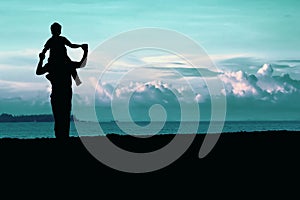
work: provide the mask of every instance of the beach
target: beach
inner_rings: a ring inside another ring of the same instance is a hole
[[[252,187],[281,184],[280,187],[292,185],[291,183],[300,177],[298,157],[300,150],[300,133],[288,131],[259,132],[223,133],[213,150],[203,159],[198,158],[199,149],[205,135],[198,134],[190,147],[180,158],[170,165],[157,171],[146,173],[136,174],[121,172],[110,168],[96,160],[85,148],[78,137],[73,137],[65,142],[60,142],[54,139],[0,139],[2,181],[6,183],[20,184],[23,188],[29,180],[32,185],[43,186],[55,182],[59,184],[77,187],[95,187],[94,183],[99,183],[98,187],[113,185],[118,187],[132,189],[141,187],[160,187],[199,188],[223,187]],[[130,136],[109,135],[110,140],[128,150],[139,152],[143,152],[159,148],[172,139],[174,135],[160,135],[143,142]],[[89,139],[98,139],[105,136],[89,137]]]

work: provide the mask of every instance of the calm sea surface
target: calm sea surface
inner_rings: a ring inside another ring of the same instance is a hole
[[[117,134],[153,134],[157,133],[162,134],[174,134],[179,133],[183,134],[188,133],[200,133],[198,134],[207,133],[209,122],[202,122],[198,123],[192,122],[184,122],[180,124],[180,122],[168,122],[164,123],[155,122],[149,125],[147,122],[140,122],[137,124],[122,122],[117,123],[113,122],[104,122],[100,123],[82,122],[77,123],[71,122],[71,127],[70,136],[82,136],[87,135],[91,136],[96,135],[103,135],[112,133]],[[0,123],[0,138],[54,138],[53,127],[53,122],[21,122],[19,123]],[[235,121],[236,122],[225,122],[222,132],[224,133],[229,132],[239,132],[244,131],[251,132],[256,131],[279,130],[285,130],[300,131],[300,121],[243,121],[239,122]]]

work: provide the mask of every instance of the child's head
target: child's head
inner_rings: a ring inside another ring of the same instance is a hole
[[[50,30],[51,28],[51,31],[52,35],[57,36],[59,36],[61,33],[62,26],[58,23],[56,22],[52,24]]]

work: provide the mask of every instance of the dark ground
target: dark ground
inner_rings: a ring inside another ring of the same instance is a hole
[[[125,195],[126,191],[130,195],[134,195],[136,190],[144,194],[140,198],[156,196],[158,191],[163,191],[169,195],[183,194],[187,200],[189,195],[200,197],[205,193],[209,195],[223,195],[236,196],[241,192],[240,197],[259,194],[259,191],[276,197],[279,192],[286,196],[296,192],[300,181],[300,164],[299,160],[300,146],[300,132],[277,131],[275,132],[233,133],[223,133],[218,142],[209,155],[202,159],[198,159],[198,154],[204,135],[198,135],[188,150],[176,161],[167,167],[157,171],[143,174],[132,174],[117,171],[106,166],[95,159],[85,148],[79,138],[72,138],[66,142],[60,142],[54,139],[0,139],[0,150],[1,188],[12,189],[16,191],[23,189],[27,191],[36,191],[57,192],[61,190],[70,194],[81,195],[96,194],[100,198],[108,188],[112,189],[111,195]],[[157,136],[146,140],[134,139],[129,136],[109,135],[110,139],[120,146],[132,151],[143,152],[159,148],[172,139],[172,135]]]

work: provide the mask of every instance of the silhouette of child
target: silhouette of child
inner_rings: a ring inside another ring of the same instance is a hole
[[[85,67],[86,63],[86,59],[88,50],[88,44],[82,44],[82,48],[84,52],[83,59],[82,57],[81,61],[77,62],[71,60],[71,61],[67,63],[70,68],[69,69],[72,76],[72,72],[76,71],[77,68],[80,68]],[[53,71],[53,66],[50,65],[49,62],[45,64],[42,71],[41,70],[37,71],[37,75],[41,75],[45,73],[49,73],[46,76],[46,78],[52,83],[50,84],[54,83],[51,81],[55,80],[52,73]],[[40,53],[39,55],[40,61],[45,59],[45,55],[44,53]]]
[[[50,67],[49,71],[54,68],[57,64],[62,63],[66,63],[71,62],[71,60],[68,56],[67,54],[67,50],[65,46],[68,46],[72,48],[85,48],[86,44],[78,45],[80,44],[73,44],[66,38],[62,36],[60,36],[62,27],[59,23],[56,22],[51,25],[50,30],[51,28],[52,37],[47,41],[41,54],[45,55],[45,53],[49,50],[50,50],[50,54],[48,60],[48,66]],[[72,70],[71,74],[78,87],[81,83],[82,83],[78,76],[76,69]],[[50,73],[49,76],[45,76],[50,80],[51,78]]]

